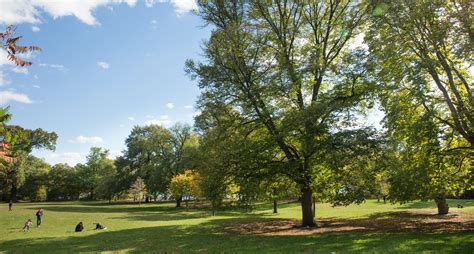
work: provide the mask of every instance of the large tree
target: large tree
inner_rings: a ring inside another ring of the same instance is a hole
[[[418,198],[426,199],[431,198],[437,202],[439,214],[444,214],[448,212],[446,197],[459,194],[462,189],[472,184],[472,159],[474,151],[474,113],[472,67],[473,45],[472,10],[472,1],[425,0],[415,1],[408,0],[398,1],[381,1],[373,1],[372,21],[367,33],[366,40],[373,55],[377,62],[376,74],[381,86],[380,92],[381,104],[386,113],[385,126],[394,145],[396,164],[390,171],[391,192],[390,196],[395,200],[402,202]]]
[[[474,149],[474,113],[472,66],[474,44],[473,39],[472,15],[473,6],[472,1],[425,0],[419,1],[402,0],[404,1],[375,1],[373,13],[373,21],[367,37],[371,50],[378,58],[380,65],[379,76],[383,83],[390,85],[398,92],[409,92],[411,101],[423,106],[420,110],[430,113],[433,120],[450,139],[462,138],[465,142],[458,142],[456,149],[467,148]],[[386,89],[390,94],[394,91]]]
[[[192,77],[198,78],[202,94],[202,99],[229,106],[236,110],[245,123],[255,123],[259,130],[263,130],[261,138],[269,141],[278,151],[272,159],[274,163],[273,169],[284,172],[289,178],[297,183],[301,191],[302,216],[303,226],[314,226],[312,203],[313,195],[314,176],[320,168],[338,170],[345,165],[329,163],[330,155],[335,146],[351,147],[343,151],[369,146],[370,140],[367,129],[356,130],[352,125],[354,112],[361,108],[361,103],[369,94],[374,84],[365,78],[368,59],[364,51],[350,50],[346,44],[359,33],[367,13],[367,6],[361,1],[330,0],[326,1],[249,1],[237,0],[225,1],[221,0],[209,1],[199,1],[199,14],[213,29],[210,39],[204,45],[205,62],[199,63],[188,61],[187,68]],[[343,191],[351,191],[349,187]]]

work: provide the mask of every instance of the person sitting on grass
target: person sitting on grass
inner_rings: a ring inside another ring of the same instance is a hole
[[[84,229],[83,223],[81,222],[78,224],[77,225],[75,229],[75,232],[82,232]]]
[[[96,228],[94,229],[99,230],[103,230],[108,229],[99,223],[96,223]]]
[[[32,221],[33,220],[29,219],[25,222],[24,228],[23,226],[23,231],[29,231],[30,229],[31,224],[32,226]]]

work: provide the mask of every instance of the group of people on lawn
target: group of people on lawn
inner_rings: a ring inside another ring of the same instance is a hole
[[[43,209],[41,208],[39,208],[36,213],[37,223],[37,227],[40,227],[42,222],[43,214]],[[28,219],[25,223],[23,229],[23,231],[29,231],[33,223],[31,219]],[[80,232],[84,231],[84,227],[83,222],[79,222],[76,226],[75,228],[75,232]],[[99,223],[93,223],[96,225],[95,228],[97,230],[102,230],[107,229],[107,228]],[[12,211],[12,208],[13,204],[11,200],[9,203],[9,211]]]

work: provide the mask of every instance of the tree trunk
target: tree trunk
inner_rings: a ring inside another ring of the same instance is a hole
[[[277,210],[277,201],[275,198],[273,201],[273,213],[277,214],[275,213],[279,212]]]
[[[435,201],[437,205],[439,215],[443,215],[448,214],[449,210],[449,208],[448,204],[446,200],[446,198],[442,197],[444,198],[436,198]]]
[[[316,201],[314,197],[313,198],[312,203],[313,201],[312,206],[312,211],[313,219],[315,218],[316,212]]]
[[[312,227],[316,226],[315,222],[313,218],[312,199],[312,190],[308,188],[304,188],[306,189],[302,189],[302,197],[301,201],[302,209],[302,226],[305,227]]]
[[[14,183],[11,188],[11,193],[10,200],[14,201],[12,202],[16,202],[18,201],[17,198],[17,187]]]
[[[181,206],[182,197],[178,197],[180,198],[176,199],[176,208],[180,208]]]

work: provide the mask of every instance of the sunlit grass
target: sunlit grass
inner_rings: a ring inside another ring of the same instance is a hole
[[[259,252],[321,252],[325,253],[350,251],[365,252],[404,253],[408,251],[429,251],[447,253],[471,253],[474,248],[474,231],[458,233],[366,233],[362,232],[309,235],[270,236],[266,235],[241,235],[223,230],[223,225],[274,218],[299,219],[301,214],[299,203],[287,203],[279,205],[279,214],[272,214],[272,204],[258,204],[253,212],[247,213],[238,209],[229,209],[218,211],[216,216],[211,216],[211,211],[204,209],[176,209],[172,203],[160,204],[110,204],[100,202],[50,202],[48,203],[28,203],[14,204],[14,212],[8,212],[7,205],[0,212],[0,252],[9,253],[53,253],[76,252],[217,252],[233,253],[238,252],[254,253]],[[413,210],[424,210],[436,212],[436,208],[433,202],[415,202],[402,205],[379,202],[371,200],[359,205],[352,205],[345,207],[333,207],[329,204],[317,204],[317,218],[363,218],[376,214]],[[35,211],[40,207],[44,209],[44,219],[41,228],[34,227],[28,232],[20,231],[24,223],[29,217],[35,222]],[[454,208],[458,201],[450,200],[451,211],[474,217],[474,201],[460,201],[466,207],[462,209]],[[80,233],[73,232],[75,225],[82,220],[87,230]],[[96,221],[108,227],[105,231],[92,230]]]

